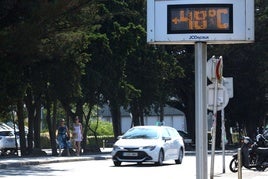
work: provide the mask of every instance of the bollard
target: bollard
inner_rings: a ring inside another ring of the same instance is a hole
[[[105,149],[105,140],[103,140],[103,149]]]
[[[241,152],[241,148],[239,148],[238,151],[238,179],[242,179],[242,159]]]

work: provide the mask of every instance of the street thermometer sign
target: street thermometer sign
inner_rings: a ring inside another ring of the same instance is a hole
[[[254,0],[147,0],[147,43],[151,44],[168,45],[175,45],[177,44],[188,45],[195,44],[195,107],[196,145],[197,161],[196,174],[197,178],[207,178],[207,119],[207,109],[213,110],[213,114],[214,118],[212,130],[211,161],[210,179],[213,179],[214,171],[214,162],[216,130],[216,120],[217,109],[223,109],[227,104],[229,99],[227,91],[221,83],[222,81],[221,63],[217,63],[211,75],[216,82],[207,88],[211,90],[206,90],[207,81],[206,76],[207,48],[207,44],[229,44],[250,43],[254,43]],[[212,97],[206,100],[206,96]]]
[[[220,44],[243,43],[250,43],[254,41],[254,0],[147,0],[147,42],[153,44],[193,44],[196,42],[205,42],[208,44]]]

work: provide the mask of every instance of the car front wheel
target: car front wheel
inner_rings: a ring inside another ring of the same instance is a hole
[[[120,166],[121,164],[121,162],[119,161],[115,161],[113,162],[115,166]]]
[[[163,165],[164,158],[164,154],[163,150],[160,150],[158,160],[158,162],[154,163],[159,166]]]

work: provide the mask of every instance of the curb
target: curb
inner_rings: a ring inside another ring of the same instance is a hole
[[[100,154],[98,155],[72,156],[68,157],[68,156],[61,157],[53,156],[44,157],[30,158],[23,158],[9,159],[0,162],[0,169],[5,169],[11,167],[19,167],[27,165],[36,165],[53,163],[68,162],[82,161],[95,160],[104,160],[111,159],[111,155],[107,154]]]

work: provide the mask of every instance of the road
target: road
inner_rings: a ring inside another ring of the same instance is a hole
[[[115,167],[111,159],[105,160],[81,161],[77,162],[73,162],[55,163],[38,165],[28,166],[23,166],[14,168],[10,167],[5,169],[0,169],[0,179],[11,179],[15,178],[24,179],[28,179],[35,178],[33,179],[44,178],[44,179],[53,178],[66,177],[75,179],[76,178],[93,178],[105,179],[109,178],[124,179],[150,178],[157,179],[196,179],[195,169],[196,170],[195,166],[196,156],[185,156],[182,165],[176,165],[174,161],[165,162],[163,166],[156,166],[150,163],[146,163],[142,165],[138,165],[135,163],[124,163],[119,167]],[[238,174],[230,171],[228,167],[229,161],[231,160],[231,156],[226,156],[225,160],[226,162],[226,172],[222,174],[222,156],[218,155],[215,158],[215,163],[214,178],[217,179],[221,178],[224,179],[234,179],[238,178]],[[262,172],[254,171],[243,169],[243,179],[267,179],[268,175],[268,171]],[[208,164],[208,171],[210,171],[210,167]],[[208,179],[210,178],[208,175]]]

